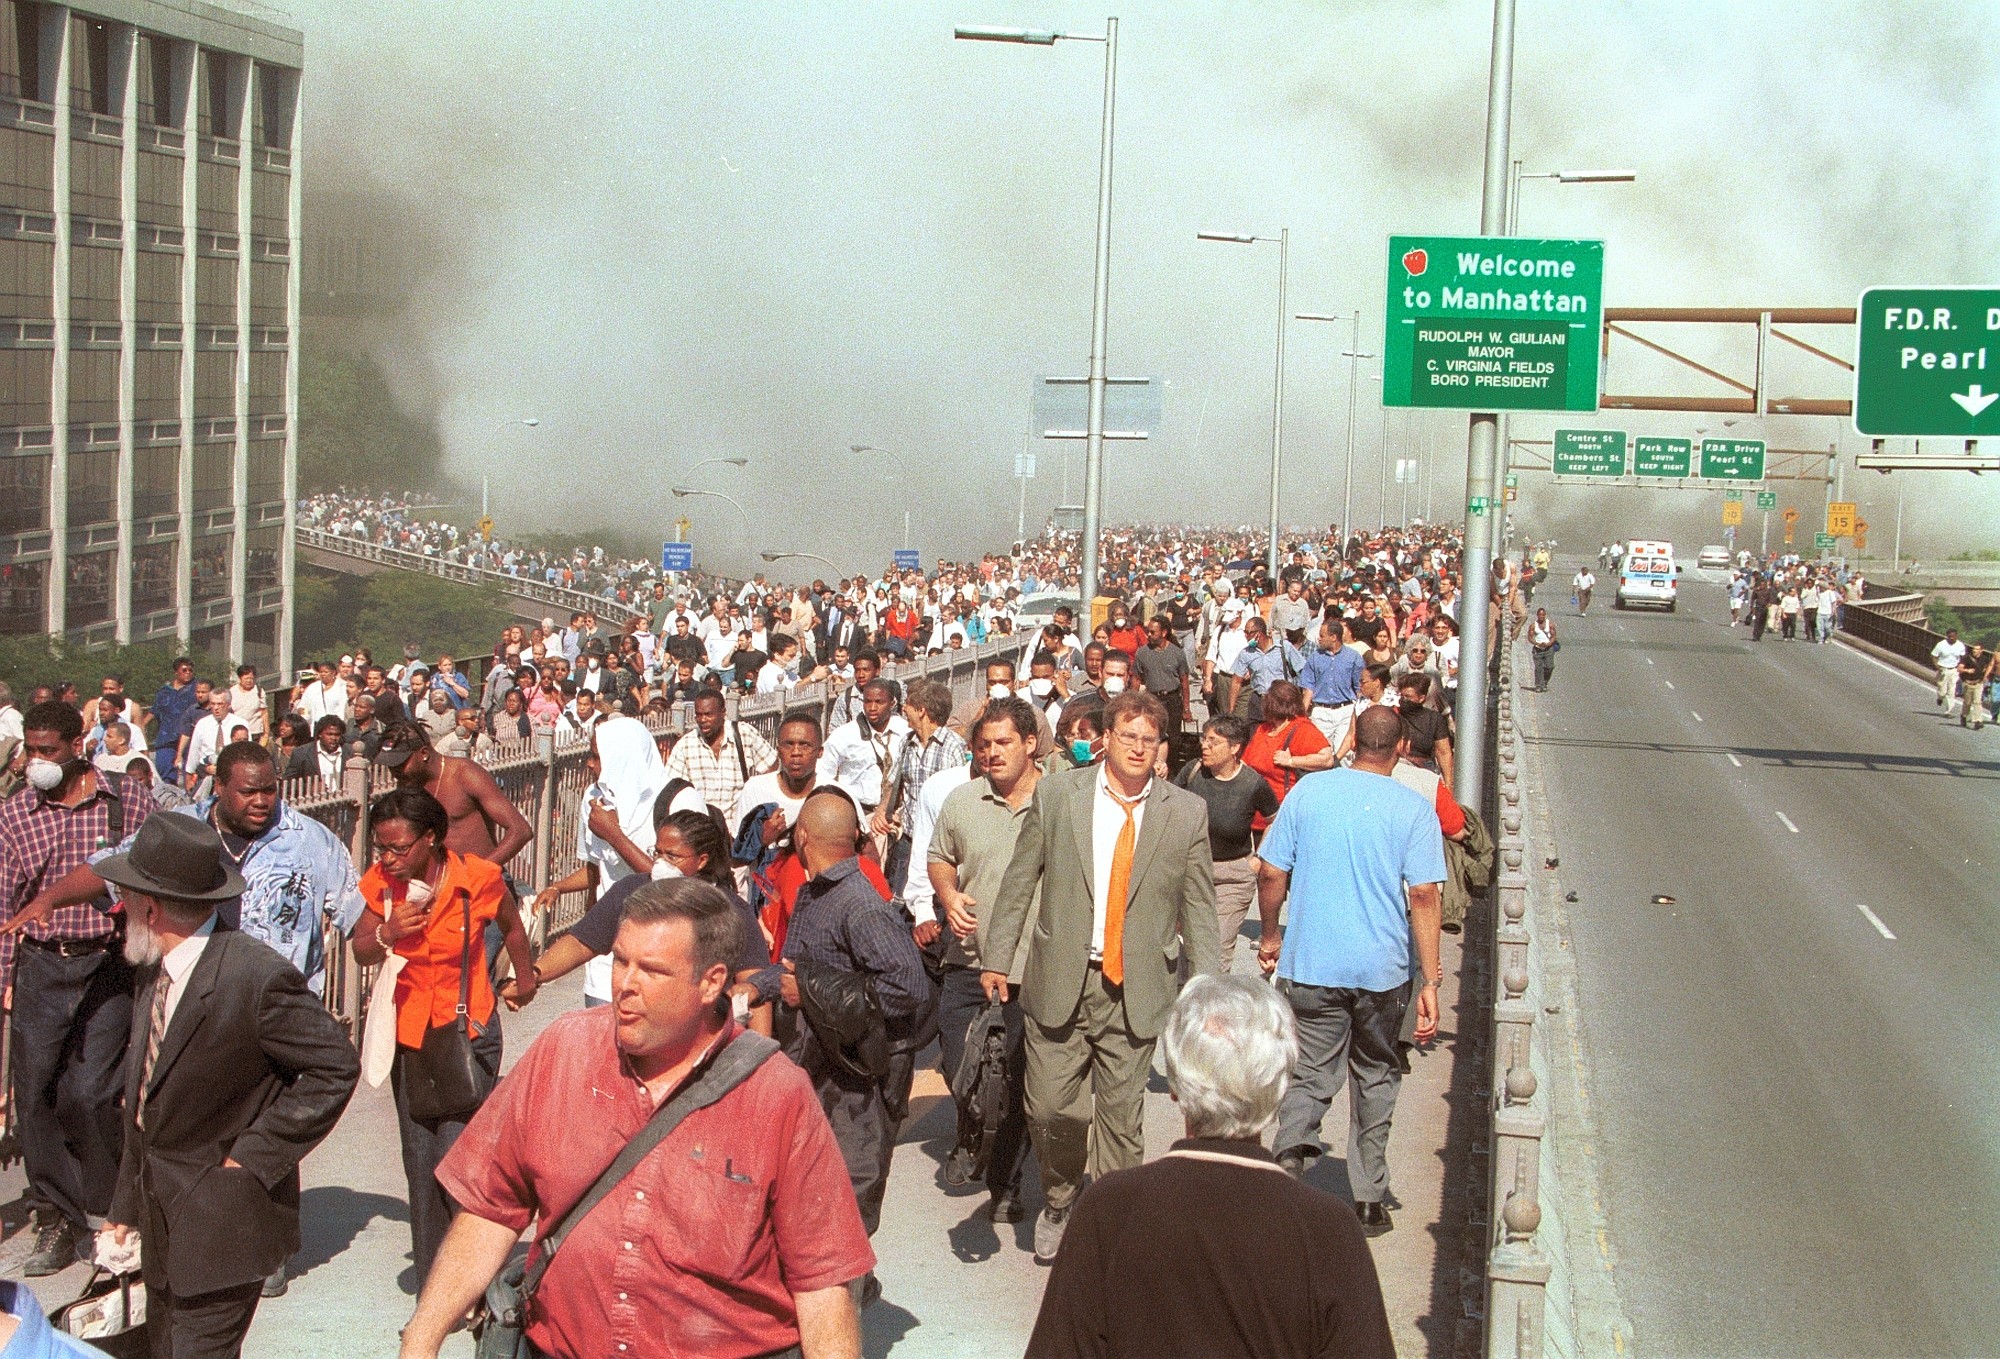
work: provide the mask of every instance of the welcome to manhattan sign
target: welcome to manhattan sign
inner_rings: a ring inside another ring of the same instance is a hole
[[[1603,245],[1602,241],[1396,236],[1389,239],[1383,390],[1384,405],[1493,411],[1589,412],[1597,409],[1602,306]]]

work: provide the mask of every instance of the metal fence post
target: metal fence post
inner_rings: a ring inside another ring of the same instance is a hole
[[[365,873],[370,866],[371,853],[369,827],[369,781],[371,766],[367,761],[351,759],[343,765],[341,797],[354,806],[354,820],[349,849],[357,875]],[[352,1020],[353,1035],[358,1047],[364,1000],[361,983],[361,968],[354,956],[351,940],[343,939],[339,942],[340,954],[339,980],[340,988],[340,1013]]]
[[[556,791],[557,769],[554,732],[543,732],[536,736],[536,757],[542,765],[542,783],[535,815],[534,863],[531,878],[534,892],[538,893],[552,883],[550,865],[552,861],[553,807]]]

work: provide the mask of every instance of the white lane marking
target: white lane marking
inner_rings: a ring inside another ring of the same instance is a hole
[[[1894,941],[1897,937],[1868,905],[1857,903],[1857,908],[1868,920],[1885,940]]]
[[[1727,757],[1734,767],[1742,768],[1742,762],[1732,753],[1727,753]]]
[[[1705,722],[1705,720],[1699,712],[1690,710],[1693,717],[1697,722]]]
[[[1663,681],[1666,687],[1671,690],[1675,688],[1675,686],[1672,681]]]
[[[1789,817],[1780,810],[1774,814],[1785,826],[1789,831],[1795,834],[1801,833],[1799,827],[1791,821]]]
[[[1646,657],[1646,663],[1650,666],[1655,664],[1654,659],[1650,657]]]
[[[1852,655],[1888,672],[1927,689],[1935,690],[1935,681],[1923,679],[1905,670],[1887,663],[1854,647],[1836,644],[1828,644],[1836,646],[1839,651]]]

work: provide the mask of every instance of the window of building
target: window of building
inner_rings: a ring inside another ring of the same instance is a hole
[[[277,666],[277,626],[280,615],[271,613],[247,617],[244,622],[243,663],[254,666],[262,673],[271,673]]]
[[[184,94],[184,78],[178,77],[175,60],[177,45],[174,40],[158,35],[142,32],[139,36],[140,51],[137,72],[140,81],[138,116],[141,122],[161,127],[180,127]]]
[[[0,456],[0,535],[41,531],[49,528],[49,501],[48,490],[49,460],[48,456]]]
[[[231,566],[232,538],[230,534],[198,537],[193,544],[191,568],[191,589],[193,601],[200,602],[231,595]]]
[[[133,516],[138,520],[174,513],[178,507],[178,486],[180,459],[180,449],[173,445],[135,447],[134,454]]]
[[[179,383],[181,354],[174,350],[155,350],[141,349],[134,353],[134,422],[172,421],[178,419],[180,406]]]
[[[133,567],[131,609],[134,617],[174,607],[176,603],[175,579],[177,548],[172,542],[137,548],[133,555]]]
[[[53,354],[45,350],[0,349],[0,427],[10,428],[47,426],[52,423],[50,402],[53,365]]]
[[[111,39],[109,23],[79,15],[72,18],[71,81],[71,105],[79,111],[107,115],[118,112],[112,103]]]
[[[236,259],[202,256],[196,260],[196,322],[203,325],[234,325],[236,320],[237,274],[240,262]]]
[[[115,450],[72,452],[69,456],[68,472],[69,478],[67,502],[69,523],[73,527],[110,522],[116,519],[116,484],[117,454]]]
[[[246,472],[248,504],[255,505],[283,501],[284,447],[282,440],[270,439],[254,439],[248,443]]]
[[[93,140],[73,137],[71,152],[71,209],[74,214],[116,223],[122,218],[120,147]]]
[[[68,420],[72,425],[115,424],[120,418],[118,395],[121,354],[116,349],[100,350],[73,349],[69,361],[70,379]]]
[[[233,504],[234,443],[222,442],[209,444],[197,444],[194,449],[194,502],[192,508],[197,512],[227,507]]]
[[[181,157],[160,151],[142,148],[138,155],[137,214],[141,222],[174,229],[182,227],[183,161]]]
[[[46,587],[47,563],[37,561],[0,565],[0,634],[11,635],[38,634],[47,632]]]
[[[46,241],[0,238],[0,313],[9,319],[46,321],[52,319],[54,245]]]
[[[50,95],[43,82],[40,55],[40,35],[42,24],[42,6],[34,0],[5,0],[0,5],[0,95],[36,102],[50,102]]]
[[[253,139],[256,145],[283,150],[290,150],[294,106],[296,101],[298,74],[295,70],[258,63],[257,74],[259,95]]]
[[[112,552],[97,552],[66,558],[65,622],[68,628],[80,628],[111,619],[116,558]]]
[[[53,211],[54,139],[45,133],[18,126],[0,127],[0,205],[45,216]]]
[[[135,316],[138,323],[178,326],[181,320],[183,258],[179,255],[141,249],[136,256],[136,283]]]
[[[278,586],[280,577],[280,557],[282,545],[282,530],[277,526],[252,530],[246,538],[246,595]]]
[[[73,321],[117,325],[120,320],[120,251],[114,246],[74,245],[71,249],[71,315]]]
[[[238,135],[242,93],[235,78],[237,65],[243,59],[212,49],[202,49],[200,66],[200,133],[230,140]]]

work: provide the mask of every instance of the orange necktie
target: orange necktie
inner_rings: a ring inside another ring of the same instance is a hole
[[[1101,965],[1106,980],[1114,985],[1123,985],[1122,936],[1136,836],[1135,809],[1144,798],[1124,799],[1107,787],[1107,791],[1125,814],[1125,820],[1115,845],[1107,889],[1106,916]]]

